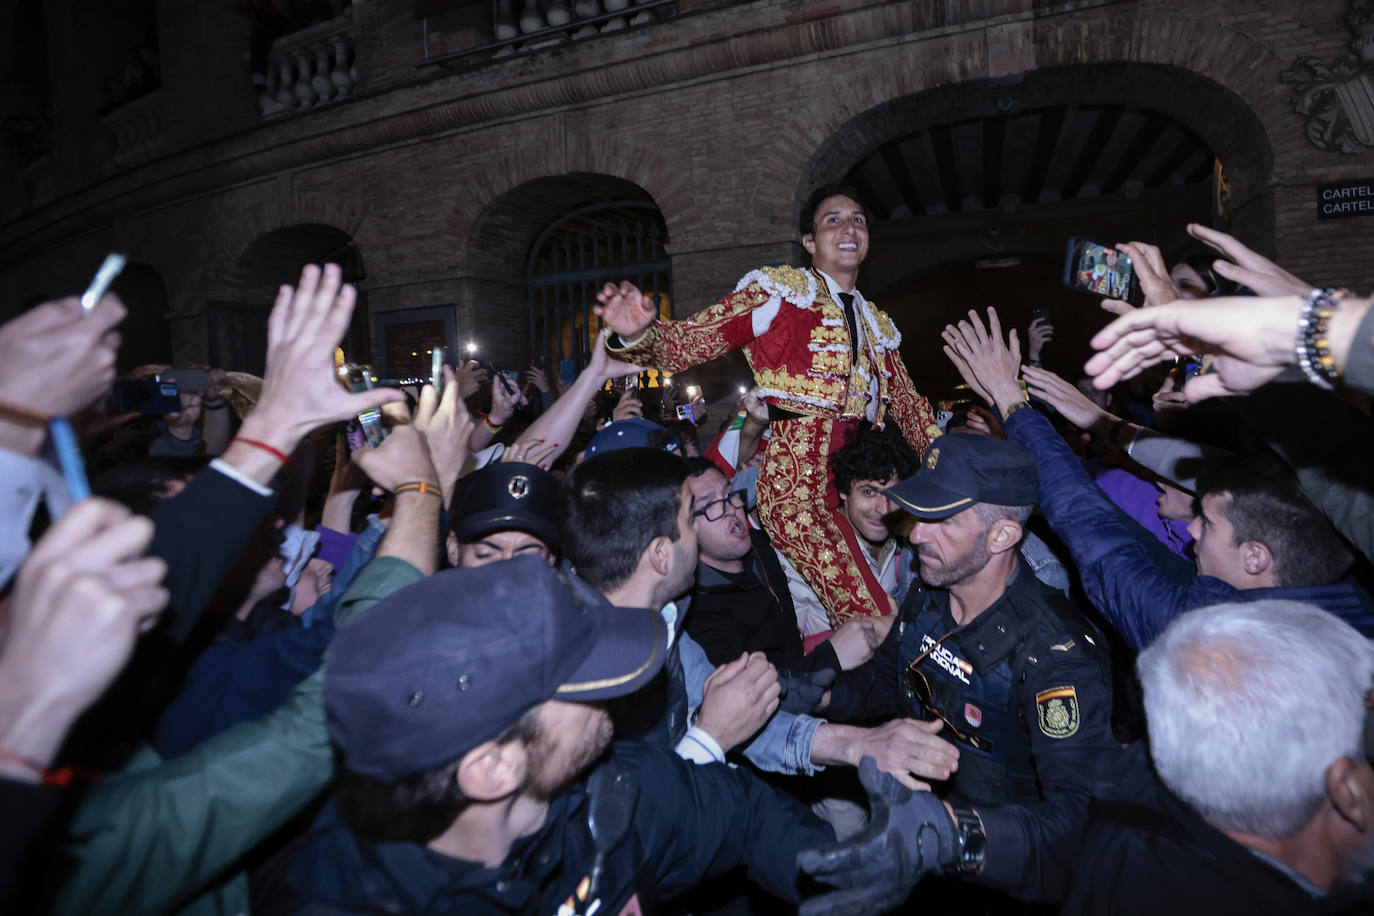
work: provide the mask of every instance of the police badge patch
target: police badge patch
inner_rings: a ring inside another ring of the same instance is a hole
[[[1077,732],[1080,722],[1080,713],[1075,688],[1071,686],[1060,686],[1036,693],[1036,699],[1039,728],[1046,737],[1057,739],[1068,738]]]

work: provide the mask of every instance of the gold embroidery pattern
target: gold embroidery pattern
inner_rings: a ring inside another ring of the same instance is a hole
[[[759,514],[773,542],[814,589],[826,607],[833,626],[857,616],[881,614],[888,609],[885,597],[879,606],[871,594],[847,542],[826,505],[827,470],[833,421],[825,417],[805,417],[774,424],[759,477],[768,483],[758,488]]]
[[[886,388],[891,392],[888,406],[894,418],[910,445],[919,453],[923,452],[934,438],[939,435],[939,429],[931,406],[926,398],[916,392],[900,354],[895,351],[888,351],[886,360],[892,376]]]
[[[741,319],[748,324],[748,314],[771,299],[770,294],[757,284],[752,284],[688,318],[669,322],[657,321],[633,346],[610,350],[616,359],[652,368],[678,372],[711,360],[734,348],[748,343],[752,338],[752,330],[732,335],[727,333],[726,324]]]

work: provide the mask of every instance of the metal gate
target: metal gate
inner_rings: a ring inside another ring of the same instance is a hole
[[[668,234],[656,205],[645,201],[623,200],[594,204],[564,216],[541,233],[532,249],[527,268],[530,326],[530,353],[542,360],[551,379],[562,365],[581,371],[601,323],[592,312],[597,293],[605,283],[628,280],[653,297],[661,318],[672,318],[672,290],[671,263],[665,248]]]

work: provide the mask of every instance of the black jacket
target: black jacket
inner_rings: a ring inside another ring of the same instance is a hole
[[[640,787],[631,826],[607,857],[598,888],[598,913],[614,916],[635,898],[645,914],[654,912],[655,904],[743,864],[756,884],[789,901],[798,900],[796,857],[800,850],[835,841],[833,831],[799,803],[765,785],[746,770],[716,765],[694,765],[645,742],[617,742],[611,758]],[[338,819],[331,803],[304,840],[282,886],[260,910],[263,914],[389,912],[420,914],[555,914],[566,901],[585,914],[592,900],[575,900],[580,883],[591,873],[595,851],[587,823],[587,792],[581,782],[554,799],[542,829],[516,842],[506,860],[495,869],[451,858],[414,843],[370,843],[356,837]]]
[[[739,575],[724,573],[702,562],[698,564],[697,583],[684,627],[716,667],[734,660],[745,652],[761,652],[779,669],[807,672],[828,668],[840,672],[839,661],[828,640],[806,655],[786,577],[767,537],[762,531],[753,530],[751,553],[746,557],[745,572]]]
[[[979,881],[1027,899],[1062,901],[1063,916],[1155,916],[1162,913],[1202,913],[1225,916],[1370,912],[1361,889],[1327,898],[1313,897],[1294,877],[1225,836],[1164,787],[1152,770],[1144,744],[1138,742],[1121,755],[1113,768],[1101,774],[1103,783],[1094,799],[1066,796],[1033,808],[1016,806],[980,811],[988,837],[986,862]]]

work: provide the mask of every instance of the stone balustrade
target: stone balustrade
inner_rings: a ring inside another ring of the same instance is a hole
[[[299,113],[348,97],[357,87],[357,74],[352,36],[352,15],[350,7],[336,17],[277,39],[270,49],[266,84],[259,99],[259,107],[263,117],[276,117]]]
[[[160,88],[125,103],[102,117],[101,123],[107,137],[108,153],[102,167],[106,174],[131,168],[156,159],[164,152],[166,144],[165,130],[166,126],[164,95]]]
[[[641,25],[654,21],[654,14],[646,9],[637,11],[635,7],[650,5],[654,0],[496,0],[493,4],[493,34],[497,42],[551,30],[566,30],[566,35],[553,34],[547,37],[555,39],[562,37],[579,39],[624,28],[628,25]]]

